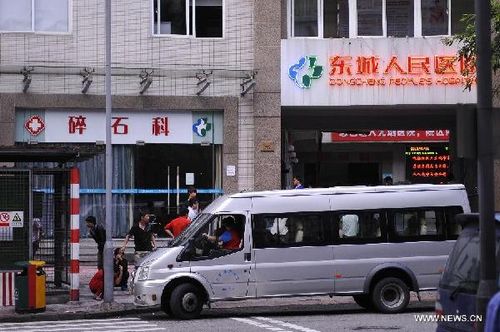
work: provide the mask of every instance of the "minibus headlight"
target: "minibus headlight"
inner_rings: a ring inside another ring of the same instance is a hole
[[[141,281],[146,280],[148,279],[150,267],[148,266],[141,266],[139,269],[138,273],[138,277],[137,280]]]

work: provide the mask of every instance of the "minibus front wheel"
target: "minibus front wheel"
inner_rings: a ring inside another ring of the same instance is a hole
[[[183,283],[175,287],[172,292],[170,298],[170,310],[173,316],[180,319],[193,319],[198,317],[202,309],[204,301],[202,293],[199,288],[194,285],[190,283]]]
[[[369,294],[360,294],[356,295],[353,295],[353,298],[356,303],[360,306],[366,309],[372,309],[373,307],[373,305],[371,297],[370,298]]]
[[[387,278],[383,278],[374,286],[372,295],[373,303],[378,310],[383,313],[398,313],[405,309],[409,303],[410,295],[408,286],[401,280],[398,278],[391,277]]]

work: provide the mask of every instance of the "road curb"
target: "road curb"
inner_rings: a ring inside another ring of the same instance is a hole
[[[66,312],[62,313],[58,312],[51,312],[19,314],[16,313],[15,316],[10,315],[9,317],[0,317],[0,323],[15,323],[26,322],[49,321],[69,320],[88,319],[106,318],[115,317],[120,317],[137,314],[151,313],[161,311],[161,306],[128,308],[124,309],[110,310],[81,312]]]

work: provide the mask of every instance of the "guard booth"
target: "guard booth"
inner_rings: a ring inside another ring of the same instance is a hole
[[[76,158],[76,152],[63,153],[45,149],[36,152],[32,150],[20,152],[14,149],[7,149],[3,146],[0,150],[0,160],[10,162],[15,168],[4,167],[0,169],[0,272],[2,284],[0,288],[5,294],[1,295],[7,299],[3,305],[13,305],[9,300],[13,293],[13,273],[20,268],[15,263],[32,260],[39,260],[47,262],[45,266],[47,294],[59,291],[68,291],[70,284],[70,257],[71,193],[70,180],[71,168],[66,168],[63,162]],[[41,161],[45,167],[52,164],[56,167],[37,168]]]

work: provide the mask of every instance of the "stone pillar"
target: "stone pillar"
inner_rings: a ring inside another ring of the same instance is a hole
[[[258,72],[256,79],[257,84],[253,96],[254,100],[255,152],[254,182],[255,190],[281,189],[281,125],[280,72],[281,44],[281,20],[282,6],[281,1],[255,0],[254,15],[254,30],[255,34],[254,45],[255,67]]]

